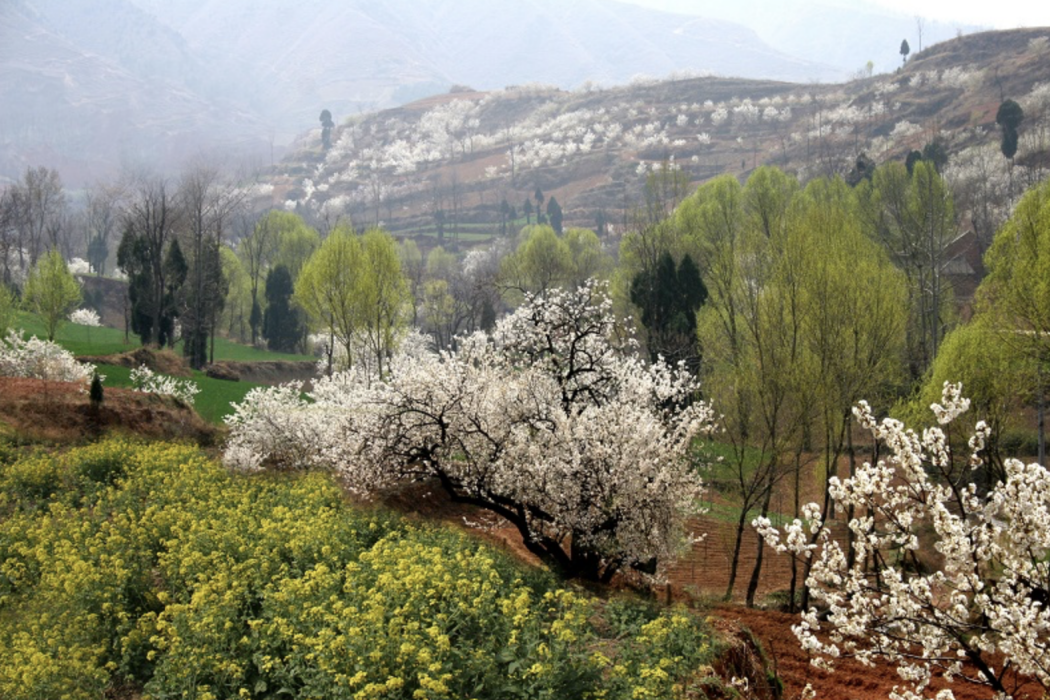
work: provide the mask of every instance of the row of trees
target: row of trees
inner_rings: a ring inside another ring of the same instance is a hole
[[[193,368],[201,368],[209,360],[209,339],[214,339],[228,291],[228,283],[222,268],[221,248],[241,204],[236,188],[222,179],[217,170],[201,167],[185,172],[175,187],[163,179],[151,177],[142,178],[130,188],[120,215],[122,235],[117,254],[118,267],[128,276],[129,324],[144,344],[174,345],[176,319],[180,321],[184,353]]]

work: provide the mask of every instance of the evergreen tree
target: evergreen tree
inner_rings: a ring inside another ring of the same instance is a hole
[[[663,251],[654,269],[638,273],[631,282],[630,299],[641,311],[641,321],[647,332],[647,345],[652,361],[661,356],[672,363],[682,360],[695,372],[699,369],[699,355],[696,339],[696,314],[707,299],[708,293],[695,263],[690,255],[686,254],[676,268],[671,252]]]
[[[268,272],[265,284],[265,295],[267,302],[263,325],[263,334],[271,351],[280,352],[294,352],[304,334],[304,327],[298,311],[291,303],[294,287],[291,275],[287,267],[279,264]]]
[[[328,109],[323,109],[320,115],[320,121],[322,129],[322,146],[324,150],[328,150],[331,145],[331,132],[335,125],[331,113]]]
[[[1019,104],[1013,100],[1009,99],[1002,102],[997,112],[996,122],[1002,129],[1001,151],[1006,158],[1012,159],[1016,153],[1019,139],[1018,129],[1024,117],[1023,111]]]
[[[554,196],[551,196],[547,203],[547,215],[550,225],[559,236],[563,234],[563,216],[561,208]]]

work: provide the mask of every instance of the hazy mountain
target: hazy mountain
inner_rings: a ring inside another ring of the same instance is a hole
[[[972,25],[923,20],[921,43],[916,18],[922,11],[918,5],[914,14],[905,14],[862,0],[794,0],[790,3],[777,0],[737,0],[733,2],[698,2],[694,0],[630,0],[660,11],[699,15],[742,24],[754,30],[758,36],[776,50],[806,60],[819,62],[835,67],[843,77],[860,71],[868,60],[872,61],[876,72],[889,72],[902,64],[899,50],[902,39],[907,39],[913,52],[957,36],[987,29]]]
[[[850,47],[882,32],[873,16],[850,14],[805,19],[825,11],[817,0],[790,4],[791,10],[750,0],[751,14],[736,9],[732,19],[748,19],[779,44],[736,21],[655,10],[606,0],[346,0],[3,0],[0,4],[0,100],[5,106],[0,126],[0,179],[17,177],[29,163],[59,167],[70,183],[114,170],[123,162],[147,162],[161,168],[174,166],[197,150],[222,150],[269,164],[274,146],[316,125],[321,109],[330,109],[337,121],[365,111],[398,105],[460,85],[486,90],[536,82],[569,89],[590,81],[606,85],[628,83],[634,76],[697,73],[806,82],[838,80],[864,63],[868,55],[850,60],[827,51],[828,46]]]
[[[356,0],[338,3],[310,0],[293,4],[239,0],[202,0],[189,12],[184,3],[161,0],[133,0],[179,31],[210,66],[250,77],[263,88],[255,97],[282,118],[280,126],[298,129],[313,125],[321,108],[329,108],[339,117],[365,109],[390,106],[465,83],[480,90],[536,81],[568,88],[589,80],[608,84],[628,82],[636,74],[664,75],[677,70],[793,80],[832,77],[832,68],[774,51],[743,25],[658,12],[606,0],[582,0],[568,4],[559,0]]]
[[[191,156],[194,151],[219,147],[232,151],[261,150],[263,128],[255,115],[192,87],[193,76],[205,73],[176,34],[123,0],[107,0],[91,5],[103,11],[77,13],[78,4],[41,1],[32,3],[10,0],[0,4],[0,103],[4,104],[0,128],[0,179],[17,177],[29,165],[58,166],[67,182],[75,183],[111,174],[122,165],[163,167]]]

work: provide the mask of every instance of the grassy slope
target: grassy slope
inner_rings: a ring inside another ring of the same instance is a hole
[[[126,344],[123,331],[111,328],[81,326],[63,321],[56,332],[56,341],[75,355],[99,356],[126,352],[141,346],[135,335],[130,336],[130,342]],[[195,408],[204,419],[219,425],[224,417],[232,412],[230,402],[240,402],[251,389],[260,385],[248,382],[234,382],[215,379],[195,370],[192,378],[201,390],[196,399]],[[273,353],[220,338],[215,342],[215,356],[217,361],[261,362],[282,360],[297,361],[313,361],[313,357],[293,354]],[[130,387],[130,368],[101,364],[98,371],[106,377],[106,386],[119,387]],[[23,312],[18,314],[15,325],[29,335],[46,336],[45,325],[36,315]]]
[[[122,330],[104,327],[95,328],[62,322],[56,332],[56,342],[77,355],[102,355],[120,353],[135,349],[141,345],[134,333],[129,336],[129,342],[125,343],[125,336]],[[224,338],[217,338],[215,342],[215,361],[259,362],[283,360],[296,361],[314,361],[312,356],[284,353],[275,353],[230,341]],[[36,314],[20,312],[13,327],[24,330],[27,334],[46,338],[46,327]]]

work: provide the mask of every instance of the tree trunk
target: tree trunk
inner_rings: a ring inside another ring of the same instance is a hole
[[[749,583],[747,591],[746,602],[746,607],[754,607],[754,601],[761,573],[765,545],[765,541],[761,534],[756,532],[757,544],[757,550],[755,563]],[[768,515],[774,483],[775,468],[771,468],[769,472],[770,476],[766,486],[760,515],[764,518]]]
[[[743,535],[746,523],[746,500],[741,509],[741,513],[737,525],[732,558],[731,562],[729,578],[724,596],[725,600],[731,600],[735,583],[739,561]]]

